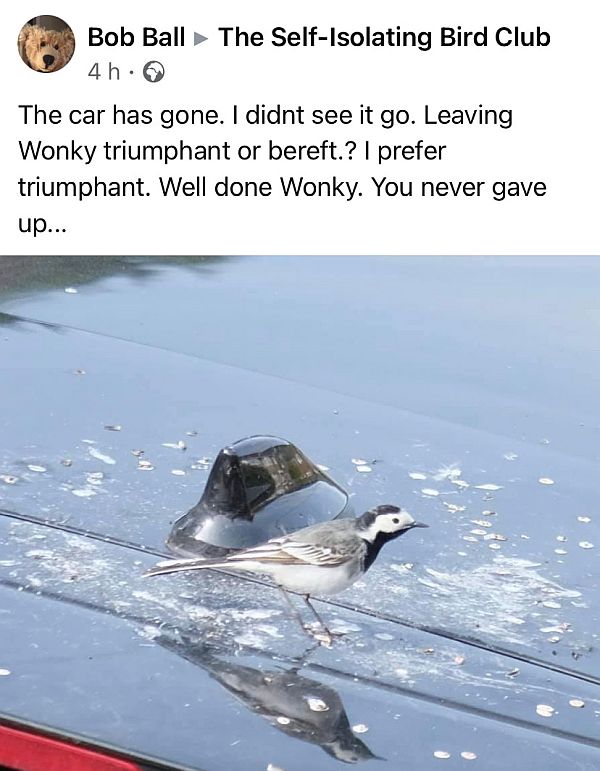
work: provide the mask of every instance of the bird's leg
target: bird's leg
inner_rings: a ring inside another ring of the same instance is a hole
[[[328,638],[328,642],[331,643],[333,639],[333,635],[324,622],[311,603],[309,594],[304,594],[306,595],[302,595],[304,600],[306,604],[313,614],[321,627],[324,631],[329,639]]]
[[[320,626],[323,630],[324,634],[315,634],[311,628],[304,623],[300,614],[292,603],[288,594],[282,586],[278,585],[278,588],[282,594],[285,601],[294,618],[298,621],[302,629],[311,639],[315,639],[323,644],[330,646],[333,639],[333,636],[309,601],[309,595],[302,595],[306,603],[316,618]],[[310,648],[308,652],[313,652]]]
[[[278,585],[278,589],[279,589],[292,615],[298,622],[305,633],[311,636],[309,631],[306,627],[299,612],[292,603],[290,599],[288,594],[282,586]]]

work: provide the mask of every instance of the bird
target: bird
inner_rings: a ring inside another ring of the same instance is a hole
[[[427,524],[415,521],[409,512],[396,505],[386,504],[373,507],[356,518],[338,519],[306,527],[292,533],[270,539],[266,542],[232,553],[223,558],[208,559],[190,558],[161,561],[147,571],[144,576],[155,576],[184,571],[191,571],[209,568],[224,568],[254,574],[264,574],[272,578],[304,630],[308,631],[289,600],[288,591],[300,594],[331,642],[332,634],[310,602],[311,595],[334,595],[347,588],[364,575],[374,562],[383,546],[414,528],[427,528]]]

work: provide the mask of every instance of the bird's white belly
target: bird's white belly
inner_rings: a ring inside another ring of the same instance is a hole
[[[288,590],[304,594],[319,595],[329,595],[338,593],[349,587],[357,578],[358,574],[349,570],[347,565],[325,568],[311,565],[301,566],[288,566],[284,568],[274,568],[270,573],[277,584]]]

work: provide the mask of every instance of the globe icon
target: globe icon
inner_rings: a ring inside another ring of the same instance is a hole
[[[143,74],[146,80],[155,83],[160,81],[164,76],[165,72],[164,67],[160,62],[156,61],[150,61],[145,64],[143,70]]]

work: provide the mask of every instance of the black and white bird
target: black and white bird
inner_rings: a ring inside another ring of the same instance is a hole
[[[408,512],[394,505],[380,505],[369,510],[356,519],[339,519],[307,527],[287,535],[271,539],[265,543],[235,552],[222,559],[206,559],[192,558],[162,561],[146,572],[145,576],[152,576],[211,568],[223,568],[270,576],[281,590],[289,604],[286,590],[301,594],[310,609],[330,637],[330,633],[310,602],[310,595],[333,595],[349,587],[366,572],[376,559],[383,545],[416,527],[429,527],[422,523],[416,522]]]

